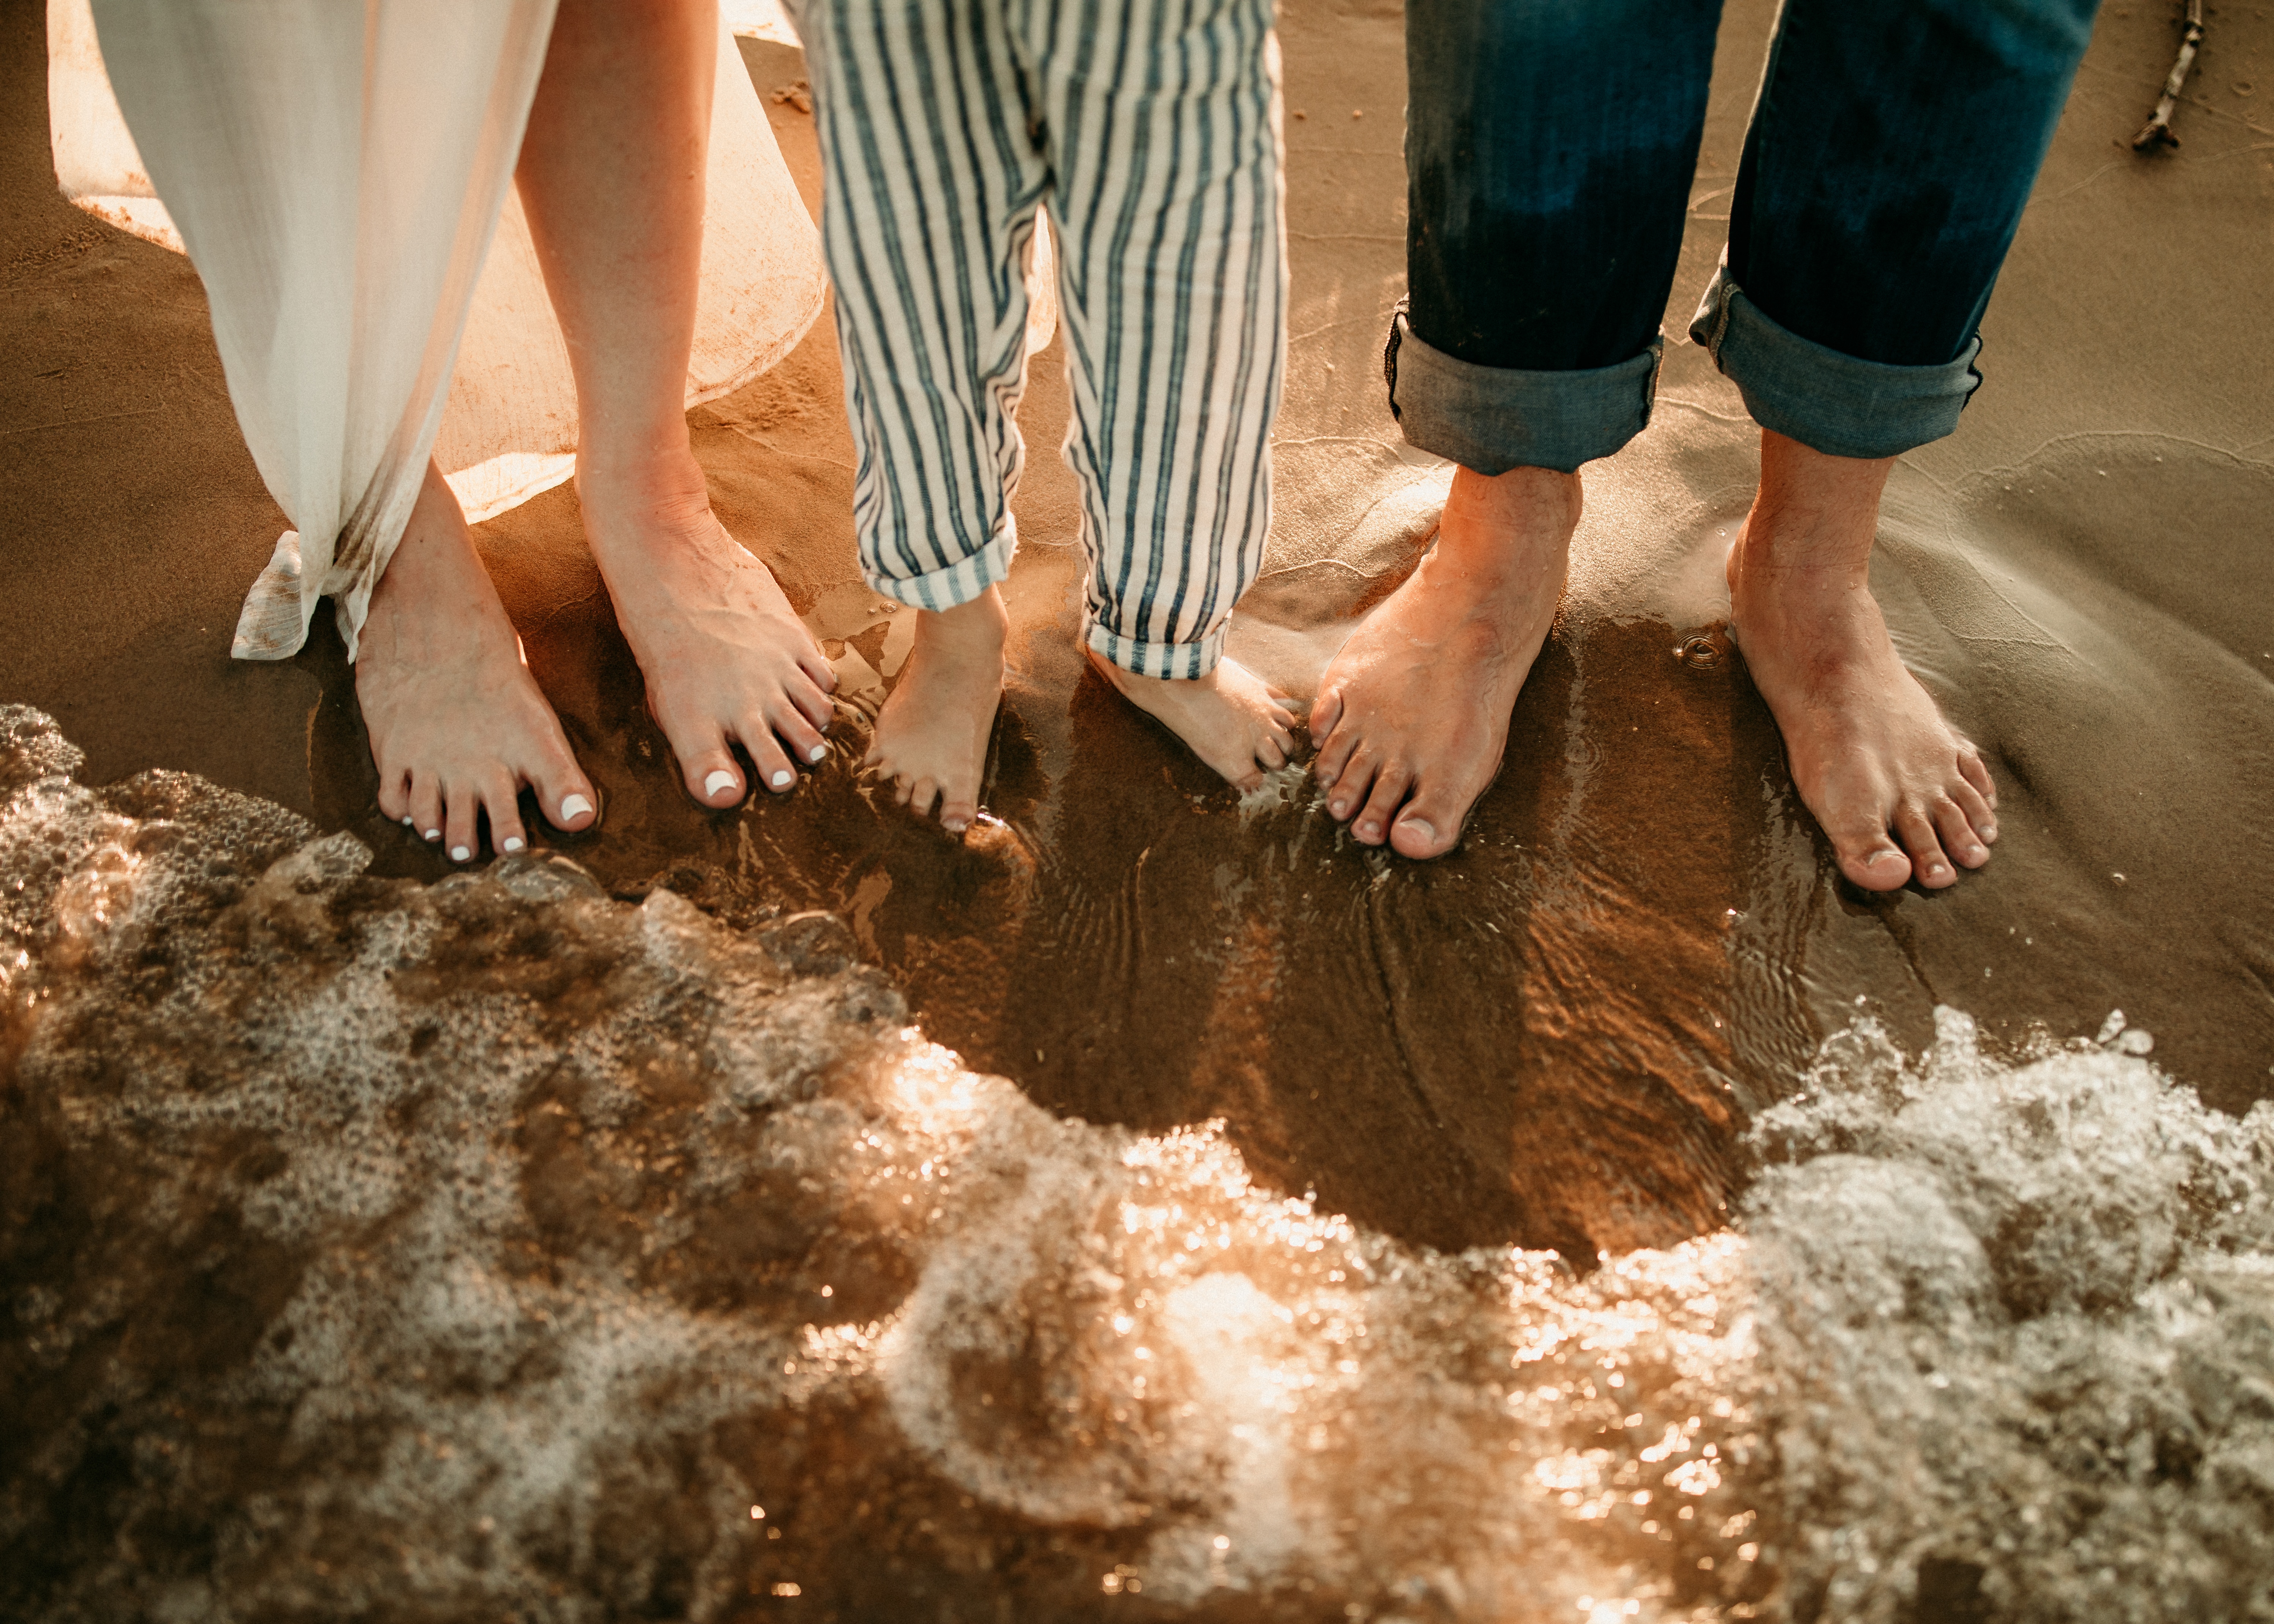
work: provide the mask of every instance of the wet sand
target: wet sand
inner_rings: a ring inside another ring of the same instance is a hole
[[[1343,840],[1297,776],[1245,805],[1086,671],[1073,645],[1079,563],[1057,354],[1039,358],[1028,402],[1011,684],[989,771],[990,824],[960,845],[912,822],[855,782],[864,725],[906,651],[907,620],[859,583],[849,523],[851,458],[827,322],[778,370],[693,417],[721,518],[771,563],[847,678],[832,757],[787,796],[713,815],[685,798],[581,539],[573,492],[561,487],[477,531],[537,672],[608,802],[599,836],[557,845],[622,899],[669,889],[738,928],[827,909],[928,1035],[1058,1116],[1156,1135],[1214,1118],[1259,1184],[1412,1247],[1552,1247],[1571,1259],[1675,1244],[1718,1229],[1745,1179],[1740,1132],[1795,1084],[1818,1042],[1862,1011],[1920,1050],[1939,1004],[1973,1014],[1993,1053],[2096,1031],[2120,1007],[2172,1077],[2236,1114],[2274,1087],[2274,417],[2263,374],[2274,333],[2262,274],[2274,220],[2274,24],[2248,8],[2218,14],[2171,154],[2129,152],[2172,46],[2163,6],[2107,11],[1984,327],[1986,382],[1954,438],[1905,459],[1890,488],[1873,581],[1908,660],[1988,756],[2003,795],[1997,859],[1946,893],[1867,897],[1843,884],[1789,786],[1773,725],[1723,638],[1720,556],[1749,499],[1757,452],[1736,392],[1680,335],[1711,270],[1770,8],[1746,4],[1727,17],[1655,423],[1626,453],[1592,470],[1573,580],[1554,638],[1518,703],[1505,769],[1454,857],[1416,866]],[[0,39],[0,696],[48,710],[86,753],[85,784],[171,767],[277,803],[372,847],[374,876],[438,878],[448,866],[376,814],[368,755],[335,638],[273,667],[227,660],[237,603],[282,526],[237,439],[187,264],[83,216],[56,198],[46,160],[39,8],[17,4]],[[1271,549],[1234,631],[1233,651],[1298,692],[1425,545],[1447,469],[1402,447],[1380,399],[1380,339],[1402,281],[1401,54],[1392,6],[1292,7],[1285,19],[1293,338]],[[809,118],[767,102],[808,200],[819,183]],[[801,76],[794,51],[744,42],[761,95]]]
[[[2005,798],[1996,861],[1946,894],[1870,898],[1839,883],[1785,777],[1773,729],[1733,658],[1698,669],[1671,651],[1727,613],[1717,560],[1747,500],[1758,454],[1733,387],[1675,337],[1654,426],[1621,457],[1595,466],[1562,621],[1519,706],[1507,766],[1456,858],[1427,868],[1367,856],[1309,817],[1302,880],[1257,891],[1259,857],[1287,846],[1296,813],[1242,822],[1228,793],[1085,673],[1071,650],[1077,547],[1058,352],[1039,357],[1028,403],[1012,676],[989,794],[1007,831],[955,848],[855,789],[859,722],[792,796],[714,816],[683,797],[561,488],[480,529],[480,539],[540,677],[608,800],[606,832],[575,854],[624,895],[669,877],[741,919],[779,906],[839,909],[907,989],[929,1031],[1059,1110],[1153,1126],[1224,1114],[1262,1166],[1374,1223],[1438,1244],[1518,1236],[1563,1244],[1671,1233],[1714,1212],[1726,1123],[1863,996],[1914,1038],[1937,1001],[1968,1008],[1997,1034],[2090,1032],[2115,1006],[2155,1033],[2172,1071],[2231,1109],[2265,1092],[2274,1038],[2274,414],[2263,381],[2274,316],[2258,289],[2274,184],[2255,81],[2274,31],[2247,9],[2218,19],[2173,153],[2142,158],[2123,145],[2168,56],[2161,10],[2135,5],[2106,13],[1984,327],[1986,382],[1954,437],[1906,458],[1891,488],[1875,582],[1910,663],[1991,756]],[[239,597],[282,526],[235,433],[189,267],[64,206],[46,169],[37,7],[8,19],[6,394],[0,397],[0,694],[55,714],[102,782],[152,764],[190,770],[359,833],[388,871],[438,876],[446,865],[378,818],[350,676],[331,635],[276,667],[226,659]],[[1446,469],[1402,446],[1379,398],[1379,340],[1402,279],[1401,60],[1392,7],[1294,9],[1285,21],[1293,335],[1272,544],[1233,647],[1297,693],[1423,545]],[[857,579],[834,342],[825,321],[783,367],[694,417],[721,516],[766,559],[854,680],[897,673],[893,616]],[[1677,335],[1712,267],[1769,8],[1736,5],[1725,24],[1690,235],[1666,324]],[[819,188],[809,117],[767,101],[808,200]],[[794,51],[743,41],[761,94],[801,76]],[[1634,1149],[1671,1122],[1684,1148],[1631,1188]],[[1539,1080],[1529,1095],[1474,1087],[1494,1071]]]

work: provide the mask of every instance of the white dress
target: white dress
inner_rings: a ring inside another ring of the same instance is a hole
[[[511,177],[553,22],[553,0],[49,0],[51,139],[59,182],[73,201],[125,229],[190,255],[205,285],[232,402],[261,477],[293,523],[246,599],[232,649],[238,658],[285,658],[303,645],[318,599],[330,595],[351,658],[372,590],[405,525],[432,454],[473,522],[493,515],[569,477],[577,431],[573,378]],[[722,36],[710,150],[700,293],[688,388],[689,406],[737,388],[787,356],[821,312],[825,284],[819,242],[732,40]]]

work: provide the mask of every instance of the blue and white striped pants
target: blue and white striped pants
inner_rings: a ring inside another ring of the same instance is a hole
[[[969,601],[1005,575],[1017,539],[1008,502],[1024,459],[1013,414],[1026,379],[1027,265],[1038,211],[1047,209],[1058,247],[1059,302],[1073,407],[1064,454],[1081,488],[1087,645],[1126,669],[1152,677],[1197,678],[1217,663],[1231,610],[1258,569],[1269,515],[1269,437],[1284,372],[1285,289],[1277,54],[1270,0],[806,0],[794,7],[813,84],[828,191],[824,229],[858,463],[855,514],[865,577],[883,595],[934,611]]]

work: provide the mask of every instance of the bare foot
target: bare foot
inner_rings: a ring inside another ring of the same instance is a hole
[[[1493,477],[1457,470],[1435,543],[1409,579],[1355,632],[1324,673],[1310,722],[1320,751],[1314,769],[1332,816],[1352,822],[1355,838],[1418,859],[1439,856],[1453,847],[1472,804],[1499,771],[1513,703],[1551,628],[1567,570],[1570,539],[1582,511],[1578,477],[1540,469],[1517,469]]]
[[[961,834],[975,818],[986,753],[1001,693],[1008,617],[997,589],[991,586],[980,598],[945,612],[920,611],[907,661],[877,719],[872,745],[863,763],[892,780],[897,802],[928,816],[937,801],[939,823],[949,832]]]
[[[518,640],[471,538],[461,508],[439,471],[431,465],[405,532],[373,594],[355,667],[358,696],[380,774],[379,807],[463,863],[480,848],[479,816],[486,812],[493,849],[509,855],[527,844],[516,800],[522,785],[533,786],[544,816],[566,831],[584,830],[596,816],[597,796],[568,746],[558,720],[521,658]]]
[[[1959,877],[1952,861],[1972,869],[1988,862],[1997,833],[1994,786],[1976,747],[1949,726],[1927,693],[1900,660],[1867,583],[1879,499],[1893,462],[1832,458],[1766,430],[1758,498],[1728,561],[1734,635],[1782,734],[1796,787],[1834,844],[1840,868],[1852,882],[1871,891],[1893,891],[1913,878],[1930,889],[1951,885]]]
[[[816,764],[828,755],[821,733],[832,721],[834,674],[765,566],[729,535],[712,513],[701,469],[689,451],[659,455],[627,469],[580,459],[577,484],[587,535],[628,642],[646,680],[650,709],[679,760],[689,793],[712,809],[737,805],[747,789],[731,746],[741,743],[769,789],[779,793],[794,786],[796,765]]]
[[[1293,715],[1285,708],[1286,696],[1234,660],[1224,657],[1206,676],[1187,680],[1156,679],[1133,674],[1101,657],[1089,650],[1090,663],[1130,702],[1166,726],[1209,767],[1244,793],[1261,784],[1263,773],[1284,765],[1292,748]]]

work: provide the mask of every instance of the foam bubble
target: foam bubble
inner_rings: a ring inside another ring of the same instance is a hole
[[[1869,1020],[1836,1035],[1751,1132],[1756,1173],[1733,1229],[1579,1270],[1552,1253],[1407,1248],[1255,1180],[1214,1124],[1151,1136],[1056,1118],[907,1028],[900,999],[825,915],[739,935],[666,891],[627,906],[559,856],[523,855],[429,886],[371,878],[358,844],[175,774],[93,791],[43,769],[0,798],[0,907],[14,1082],[0,1101],[11,1159],[0,1262],[16,1288],[7,1380],[24,1434],[0,1486],[0,1598],[11,1617],[343,1613],[728,1615],[755,1595],[875,1617],[899,1606],[1086,1619],[1110,1595],[1231,1616],[1514,1619],[2245,1617],[2274,1603],[2263,1560],[2274,1510],[2274,1109],[2224,1117],[2171,1082],[2120,1019],[2097,1041],[1999,1061],[1947,1010],[1929,1054],[1904,1055]],[[45,718],[0,711],[18,758],[70,761]]]

